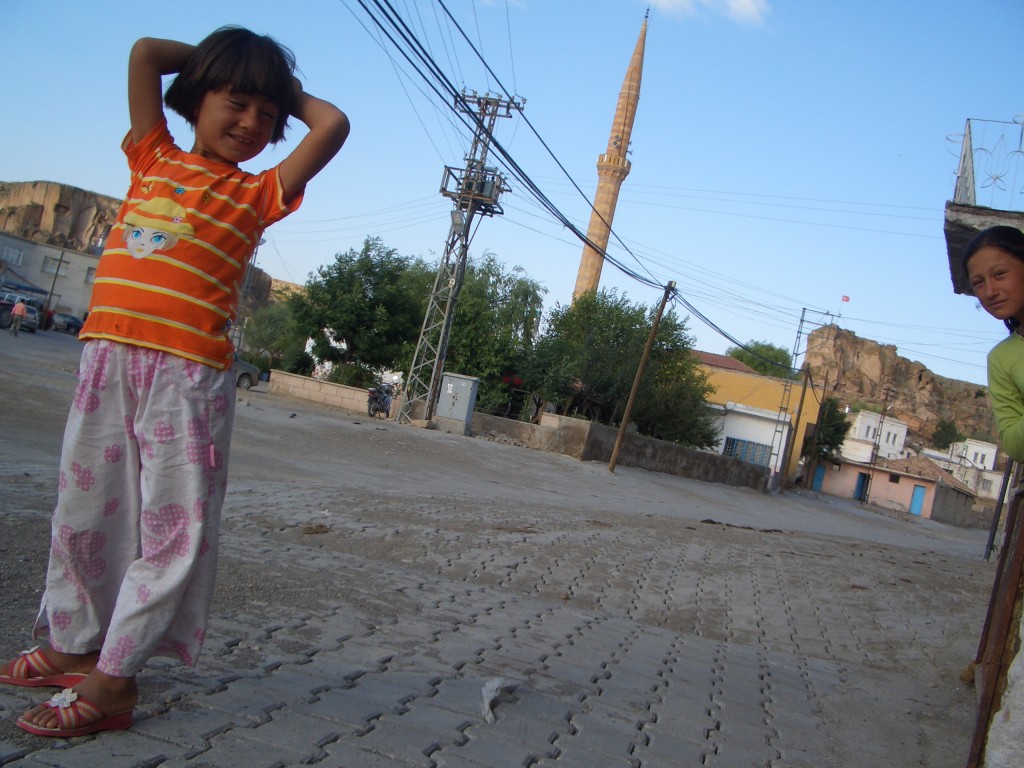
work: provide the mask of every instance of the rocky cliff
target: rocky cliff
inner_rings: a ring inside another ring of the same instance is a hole
[[[120,200],[56,182],[34,181],[30,182],[0,182],[0,230],[32,240],[84,252],[99,253],[104,240],[116,218]]]
[[[896,347],[861,338],[833,324],[815,330],[809,335],[806,360],[815,384],[827,383],[828,396],[836,397],[842,406],[854,406],[860,403],[881,407],[886,398],[886,388],[891,389],[888,413],[908,424],[908,445],[931,446],[931,436],[941,419],[951,419],[965,435],[994,442],[997,434],[985,387],[936,375],[922,364],[899,356]]]

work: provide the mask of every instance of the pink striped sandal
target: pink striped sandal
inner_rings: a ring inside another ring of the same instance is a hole
[[[44,705],[56,711],[60,726],[53,728],[39,727],[21,717],[16,722],[17,726],[30,733],[38,736],[68,738],[78,737],[106,730],[121,730],[129,728],[133,721],[133,709],[125,710],[107,715],[89,701],[79,697],[76,691],[69,688],[53,695]]]
[[[35,647],[20,653],[18,657],[11,661],[9,674],[0,674],[0,683],[30,687],[40,687],[51,686],[65,688],[73,687],[87,676],[77,673],[65,673],[54,667],[43,653],[39,645]]]

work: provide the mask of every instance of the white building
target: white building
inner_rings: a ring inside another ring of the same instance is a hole
[[[996,444],[969,438],[963,441],[951,444],[947,450],[924,449],[921,454],[930,459],[973,490],[981,498],[993,500],[998,498],[1002,482],[1002,472],[995,470],[998,449]]]
[[[708,404],[710,408],[718,414],[719,440],[713,450],[718,453],[738,458],[746,462],[764,466],[775,473],[780,471],[785,457],[779,454],[779,446],[786,446],[791,422],[789,414],[784,413],[780,422],[780,412],[732,402],[722,404]]]
[[[963,441],[953,443],[949,448],[950,457],[957,456],[961,462],[983,470],[995,470],[998,446],[988,442],[968,438]]]
[[[850,461],[867,464],[871,463],[873,453],[877,447],[875,458],[893,459],[907,457],[904,448],[908,428],[907,424],[892,416],[887,416],[883,419],[881,414],[868,411],[858,411],[851,420],[851,427],[840,450],[842,457]]]

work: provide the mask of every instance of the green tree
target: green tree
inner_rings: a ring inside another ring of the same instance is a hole
[[[468,261],[464,282],[457,303],[445,364],[446,370],[480,378],[477,406],[480,410],[510,412],[512,402],[517,400],[515,393],[521,373],[530,357],[539,327],[545,290],[518,266],[510,271],[489,251],[479,259]]]
[[[950,419],[940,419],[935,429],[932,434],[932,440],[934,447],[942,450],[946,449],[953,443],[961,441],[965,439],[965,435],[960,431],[954,421]]]
[[[667,352],[651,376],[644,375],[632,415],[640,433],[656,438],[700,448],[710,448],[716,444],[720,436],[716,422],[707,406],[707,399],[714,391],[705,372],[692,352],[692,338],[687,345]]]
[[[299,330],[313,341],[313,354],[320,359],[371,370],[394,367],[401,361],[411,356],[423,319],[431,278],[430,269],[420,261],[398,255],[395,249],[385,247],[380,238],[366,238],[361,250],[337,254],[333,263],[319,268],[316,275],[307,282],[304,294],[293,296],[289,301]]]
[[[808,459],[816,460],[832,458],[837,455],[840,448],[845,440],[852,425],[847,419],[836,398],[825,398],[819,410],[818,421],[813,434],[806,440],[801,454]]]
[[[545,329],[535,349],[528,379],[530,385],[543,400],[554,403],[558,412],[610,424],[619,401],[624,405],[646,337],[646,310],[641,306],[634,306],[614,292],[584,293],[568,306],[556,305],[549,313]]]
[[[800,375],[792,370],[792,359],[790,353],[783,348],[765,341],[750,340],[742,347],[731,347],[726,350],[726,355],[738,360],[761,374],[778,378],[785,378],[798,379]]]
[[[253,313],[246,319],[243,339],[245,355],[262,368],[278,368],[290,370],[286,365],[286,361],[293,361],[299,358],[304,349],[305,337],[298,328],[293,316],[290,304],[283,302],[275,302]]]
[[[614,425],[622,416],[656,309],[630,303],[626,297],[605,290],[579,295],[569,307],[557,306],[549,312],[546,327],[534,351],[526,379],[540,400],[554,403],[558,412]],[[631,416],[643,434],[696,446],[713,445],[716,435],[711,414],[703,404],[711,389],[692,353],[693,338],[686,333],[685,323],[671,310],[663,315]]]
[[[410,368],[437,270],[418,259],[403,257],[376,238],[367,238],[361,250],[337,255],[333,264],[321,268],[307,284],[305,294],[290,298],[290,306],[302,335],[313,339],[312,352],[317,358],[339,364],[331,380],[362,387],[380,368],[404,372]],[[519,373],[532,352],[541,314],[544,289],[517,267],[510,272],[493,254],[487,253],[480,259],[468,261],[460,295],[457,301],[443,369],[481,379],[477,407],[491,410],[509,402]]]

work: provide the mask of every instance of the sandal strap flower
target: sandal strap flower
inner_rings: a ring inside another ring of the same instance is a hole
[[[66,688],[52,695],[48,702],[48,706],[52,708],[69,708],[78,698],[77,692],[70,688]]]

